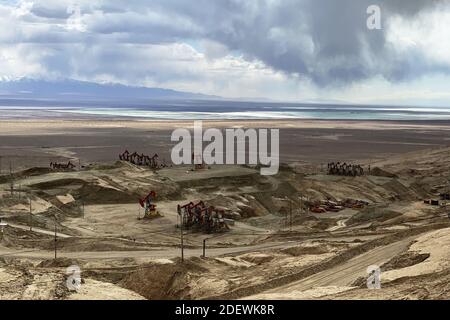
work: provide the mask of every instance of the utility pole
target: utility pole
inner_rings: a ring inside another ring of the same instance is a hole
[[[289,223],[289,230],[292,231],[292,222],[293,224],[292,215],[292,200],[286,196],[285,199],[285,200],[289,202],[289,213],[286,209],[286,227],[287,227]]]
[[[82,201],[82,208],[83,220],[85,217],[85,207],[83,199]]]
[[[289,214],[287,210],[285,210],[285,225],[286,229],[288,225],[288,214]]]
[[[32,230],[32,207],[31,192],[29,194],[29,226],[31,232]]]
[[[300,199],[300,214],[304,213],[303,212],[303,196],[301,196]]]
[[[310,208],[310,207],[311,206],[307,205],[306,212],[307,214],[311,213],[309,212]],[[310,203],[310,199],[308,195],[307,199],[307,203],[309,204]]]
[[[54,216],[55,223],[54,224],[54,258],[56,261],[57,257],[57,224],[56,213]]]
[[[181,261],[184,262],[184,247],[183,230],[183,215],[181,215],[180,218],[180,229],[181,251]]]
[[[12,172],[12,166],[11,159],[9,163],[10,175],[10,182],[11,196],[13,196],[14,184],[14,180]]]
[[[204,240],[203,238],[203,258],[206,258],[206,239],[207,241],[206,237]]]
[[[7,224],[2,222],[0,217],[0,240],[2,240],[4,235],[4,229],[6,225],[7,227]]]
[[[293,224],[292,217],[292,201],[293,200],[289,199],[290,207],[290,231],[292,231],[292,222]]]

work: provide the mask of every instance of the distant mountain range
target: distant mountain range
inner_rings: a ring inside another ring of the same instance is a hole
[[[122,99],[143,100],[176,99],[220,99],[220,97],[186,92],[177,91],[169,89],[127,86],[119,84],[102,84],[91,82],[72,80],[63,80],[53,81],[22,78],[23,79],[8,81],[0,81],[0,98],[31,99],[50,99],[70,101],[73,100],[124,100]]]

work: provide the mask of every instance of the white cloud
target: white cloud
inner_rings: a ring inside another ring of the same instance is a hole
[[[33,50],[35,47],[25,44],[17,44],[13,46],[7,45],[0,45],[0,79],[15,79],[23,77],[37,77],[47,75],[47,70],[42,66],[41,62],[47,53],[43,50]]]
[[[400,16],[395,16],[389,21],[387,37],[388,42],[400,55],[405,55],[411,52],[416,52],[424,55],[429,63],[444,64],[450,66],[450,6],[442,5],[431,11],[427,11],[420,14],[414,19],[410,19]]]

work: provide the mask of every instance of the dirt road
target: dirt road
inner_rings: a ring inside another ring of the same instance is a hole
[[[180,256],[180,248],[170,247],[172,248],[156,248],[155,250],[139,251],[99,251],[91,252],[87,251],[81,252],[58,252],[58,257],[64,257],[74,259],[120,259],[124,258],[147,259],[172,259]],[[208,257],[215,257],[225,255],[241,254],[243,253],[269,249],[282,249],[298,245],[298,242],[287,242],[283,243],[266,243],[258,245],[248,246],[242,246],[226,248],[213,248],[205,250]],[[0,257],[4,256],[37,259],[50,259],[54,257],[54,252],[36,249],[12,250],[0,247]],[[197,249],[184,249],[184,255],[186,258],[191,257],[198,257],[202,255],[202,248]]]
[[[36,227],[32,227],[32,231],[38,233],[46,235],[54,236],[54,231],[52,231]],[[27,230],[31,230],[29,226],[21,225],[13,223],[9,223],[8,221],[7,225],[13,228],[29,231]],[[57,232],[57,237],[64,238],[69,238],[72,236],[63,233]]]
[[[375,265],[381,266],[384,263],[407,249],[411,243],[417,236],[413,236],[402,240],[382,247],[378,247],[351,259],[344,263],[301,280],[291,283],[287,285],[275,288],[262,293],[263,294],[297,291],[305,291],[313,288],[331,286],[343,287],[349,285],[359,277],[363,276],[367,276],[366,271],[368,266]]]

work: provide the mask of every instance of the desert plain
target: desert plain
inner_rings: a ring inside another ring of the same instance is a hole
[[[257,167],[236,165],[212,165],[196,171],[189,165],[172,166],[170,159],[172,129],[192,126],[192,121],[146,121],[78,119],[0,121],[0,216],[2,224],[0,237],[0,299],[384,299],[450,299],[450,207],[442,195],[450,193],[450,121],[337,121],[301,120],[203,121],[204,127],[231,128],[280,128],[280,172],[273,176],[261,176]],[[227,230],[209,233],[194,229],[179,230],[178,204],[201,201],[223,210],[228,226]],[[125,150],[157,155],[168,166],[156,170],[119,160],[119,154]],[[328,175],[327,166],[331,161],[361,165],[365,170],[361,176]],[[157,217],[145,220],[138,200],[152,191],[156,192]],[[367,289],[367,267],[376,265],[381,269],[381,289]],[[75,265],[81,269],[81,284],[76,291],[67,286],[67,268]],[[326,203],[358,203],[335,210],[315,210]],[[50,168],[50,162],[65,163],[69,161],[76,166],[69,171]],[[180,230],[183,236],[183,262],[181,258]],[[423,201],[438,200],[437,206]]]

